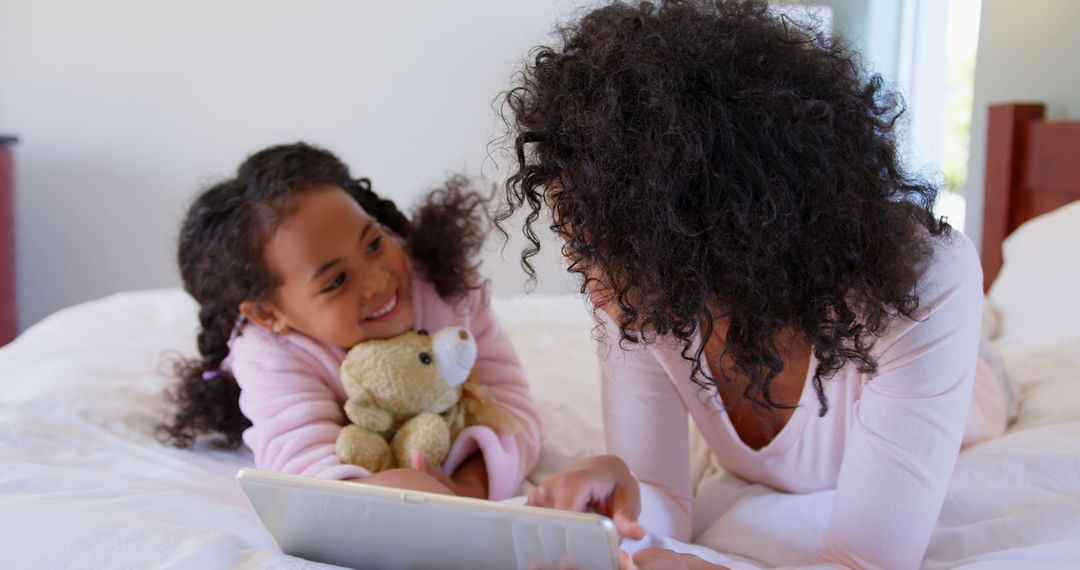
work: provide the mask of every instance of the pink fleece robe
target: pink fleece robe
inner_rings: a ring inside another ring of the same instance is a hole
[[[230,355],[224,365],[233,372],[241,389],[240,409],[254,424],[243,433],[244,442],[253,450],[257,468],[329,479],[365,478],[371,473],[362,467],[340,463],[335,454],[335,441],[346,419],[342,408],[347,397],[338,376],[345,351],[296,332],[277,336],[257,326],[247,325],[230,343]],[[478,380],[486,386],[492,396],[521,419],[524,425],[512,434],[499,434],[485,426],[471,426],[459,432],[442,467],[448,475],[477,450],[483,453],[488,477],[489,499],[500,500],[514,495],[538,458],[540,441],[540,421],[538,411],[531,397],[522,368],[509,339],[493,313],[487,293],[476,291],[456,305],[441,299],[432,285],[413,274],[411,291],[416,329],[436,330],[448,326],[461,326],[471,331],[477,340],[478,355],[475,367]]]

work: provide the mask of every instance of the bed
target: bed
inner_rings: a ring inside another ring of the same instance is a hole
[[[172,289],[124,293],[67,308],[34,325],[0,353],[0,568],[330,568],[280,553],[232,478],[237,468],[252,464],[249,450],[219,451],[204,443],[189,451],[162,446],[153,436],[154,426],[169,412],[161,393],[170,380],[170,358],[195,354],[196,305],[184,292]],[[1080,277],[1080,159],[1080,123],[1045,123],[1036,107],[1012,104],[991,109],[984,250],[989,288],[987,332],[1021,389],[1021,414],[1004,436],[963,451],[924,563],[924,568],[1080,567],[1080,300],[1075,293]],[[521,355],[544,419],[543,455],[525,488],[581,458],[603,451],[597,367],[590,338],[591,320],[582,300],[572,297],[534,296],[495,299],[495,308]],[[793,496],[743,482],[717,468],[702,445],[695,443],[694,469],[699,497],[694,532],[698,543],[763,566],[796,565],[814,560],[831,504],[831,491]]]

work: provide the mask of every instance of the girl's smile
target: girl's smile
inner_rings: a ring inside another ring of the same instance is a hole
[[[380,322],[383,320],[391,320],[395,315],[399,305],[397,292],[395,291],[393,295],[387,303],[373,313],[365,320],[368,322]]]

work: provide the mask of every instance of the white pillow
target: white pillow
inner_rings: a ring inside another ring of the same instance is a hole
[[[988,295],[1001,316],[998,343],[1015,349],[1059,344],[1066,339],[1080,337],[1080,229],[1080,201],[1076,201],[1024,223],[1006,239],[1003,245],[1003,266]]]

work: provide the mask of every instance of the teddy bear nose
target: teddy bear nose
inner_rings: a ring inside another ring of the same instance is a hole
[[[475,362],[477,355],[476,343],[467,330],[459,327],[447,327],[436,332],[432,337],[432,351],[435,355],[436,367],[441,377],[451,386],[458,386],[465,382]]]

